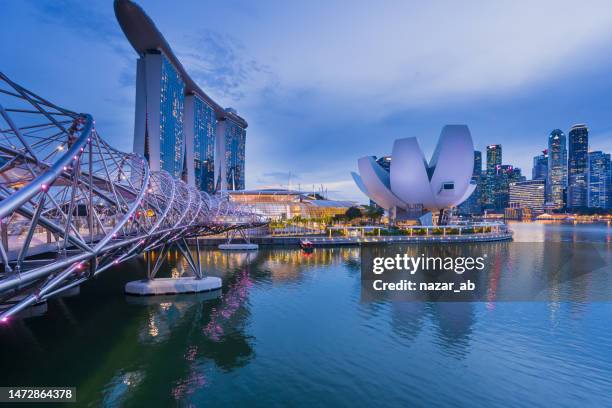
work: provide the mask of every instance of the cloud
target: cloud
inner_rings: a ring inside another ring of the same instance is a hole
[[[266,171],[264,170],[258,174],[255,178],[255,182],[257,183],[257,188],[289,188],[289,185],[292,189],[294,188],[298,188],[298,184],[301,179],[300,175],[290,171]]]
[[[211,30],[202,30],[198,34],[185,36],[185,41],[177,45],[177,52],[181,60],[188,69],[192,78],[204,88],[221,97],[236,102],[242,100],[248,92],[252,92],[254,87],[264,88],[269,83],[274,80],[274,75],[267,66],[261,64],[255,59],[251,57],[243,45],[230,35],[226,34],[220,34]]]
[[[134,66],[131,62],[136,58],[136,54],[124,36],[117,22],[110,2],[98,3],[89,1],[67,0],[31,0],[27,3],[33,8],[35,16],[40,23],[56,27],[69,31],[77,38],[92,47],[101,46],[108,47],[118,59],[121,59],[125,67],[120,74],[118,80],[119,85],[125,88],[134,86],[136,76]],[[75,54],[82,53],[82,50],[74,50]],[[103,7],[98,6],[103,3]]]
[[[486,96],[523,92],[579,69],[592,54],[611,41],[612,17],[609,3],[604,1],[582,3],[549,0],[537,2],[509,1],[421,2],[399,1],[386,2],[384,6],[372,7],[371,2],[353,2],[350,7],[340,3],[266,4],[257,25],[257,36],[251,31],[244,35],[245,47],[256,53],[278,76],[285,90],[309,88],[317,90],[322,111],[334,106],[346,106],[348,114],[367,113],[373,118],[386,115],[390,111],[464,102]]]
[[[94,2],[74,0],[51,0],[53,1],[30,0],[29,2],[34,8],[35,14],[41,22],[56,25],[60,25],[76,32],[81,36],[86,36],[90,40],[98,42],[102,41],[107,42],[111,40],[118,40],[122,39],[122,35],[118,27],[112,12],[112,7],[97,8]]]

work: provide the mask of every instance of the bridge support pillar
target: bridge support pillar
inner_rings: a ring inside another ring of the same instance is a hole
[[[251,243],[249,237],[242,228],[237,230],[233,230],[229,231],[227,236],[228,238],[225,244],[221,244],[217,247],[222,250],[257,250],[259,245]],[[236,232],[237,231],[240,236],[244,241],[244,243],[232,243],[232,239],[233,239]]]

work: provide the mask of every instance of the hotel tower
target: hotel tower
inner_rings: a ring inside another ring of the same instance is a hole
[[[153,170],[165,170],[176,178],[180,178],[202,190],[210,193],[226,190],[243,190],[245,186],[245,152],[247,123],[234,109],[222,107],[211,98],[193,81],[153,22],[139,6],[130,0],[115,0],[114,7],[117,19],[128,40],[139,55],[137,63],[134,152],[144,156]]]

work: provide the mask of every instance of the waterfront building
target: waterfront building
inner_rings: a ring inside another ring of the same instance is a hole
[[[380,166],[388,172],[390,172],[391,162],[392,159],[391,156],[383,156],[379,158],[376,161]]]
[[[582,208],[588,205],[587,197],[588,189],[587,181],[588,173],[588,128],[583,124],[577,124],[572,127],[569,133],[568,148],[568,175],[567,198],[567,207],[572,208]]]
[[[247,122],[232,108],[224,109],[204,92],[188,74],[163,36],[153,22],[139,6],[130,0],[115,0],[114,5],[116,17],[125,35],[139,56],[137,63],[134,144],[134,152],[145,156],[152,171],[166,170],[176,178],[180,178],[201,190],[211,193],[221,190],[245,189],[245,151]]]
[[[499,213],[503,213],[509,202],[509,183],[523,181],[524,177],[522,176],[520,168],[516,168],[511,165],[498,165],[496,168],[494,189],[493,194],[494,199],[493,204],[493,209]]]
[[[612,209],[612,178],[611,155],[599,151],[589,152],[588,159],[588,206],[592,208]]]
[[[348,208],[358,205],[351,201],[340,201],[323,199],[321,196],[292,190],[276,189],[261,189],[255,190],[229,191],[229,196],[231,201],[238,202],[247,205],[255,210],[255,212],[273,221],[288,220],[298,217],[302,219],[313,219],[330,218],[336,215],[341,215],[345,213]]]
[[[388,172],[390,172],[391,160],[391,156],[383,156],[377,159],[376,156],[373,156],[376,161],[376,163],[380,165],[380,167]],[[370,200],[370,206],[372,206],[382,208],[371,199]]]
[[[188,95],[185,99],[185,134],[187,142],[187,163],[193,163],[193,178],[195,186],[199,189],[212,194],[215,190],[215,165],[214,161],[215,153],[215,136],[217,125],[217,121],[215,111],[213,106],[203,99],[196,95]],[[193,144],[192,149],[190,145]]]
[[[466,201],[459,205],[458,209],[460,214],[469,215],[474,215],[481,214],[482,210],[482,183],[481,179],[482,175],[482,155],[480,151],[474,151],[474,165],[472,175],[472,184],[476,185],[475,191],[470,195]]]
[[[217,178],[217,190],[243,190],[245,187],[245,162],[246,130],[239,123],[230,118],[218,122],[217,127],[216,162],[216,166],[219,170]]]
[[[509,183],[509,208],[529,209],[529,212],[534,215],[538,215],[544,213],[545,199],[545,180],[537,179],[539,180],[518,181]]]
[[[566,136],[561,130],[555,129],[550,134],[548,140],[548,172],[546,186],[546,201],[550,203],[549,207],[554,208],[563,208],[565,205],[565,192],[567,185],[567,159]]]
[[[486,174],[483,206],[487,209],[494,209],[496,179],[498,166],[500,166],[502,162],[502,146],[498,144],[486,146],[486,169],[485,167]]]
[[[394,143],[389,173],[371,156],[362,157],[358,161],[359,174],[351,173],[357,186],[365,195],[389,212],[390,219],[395,220],[409,219],[427,212],[439,212],[438,220],[444,217],[444,210],[457,206],[466,200],[476,189],[476,185],[471,182],[474,166],[474,150],[471,135],[466,125],[447,125],[443,129],[431,159],[427,162],[416,138],[397,139]],[[431,223],[433,218],[431,214],[419,220],[423,223]]]
[[[546,180],[548,171],[548,152],[546,148],[541,154],[533,158],[532,179],[535,180]]]

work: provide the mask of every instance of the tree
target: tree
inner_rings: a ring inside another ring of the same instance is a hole
[[[374,222],[381,219],[380,218],[384,215],[384,209],[378,206],[372,205],[369,205],[365,206],[365,215],[369,218],[371,222]]]
[[[349,220],[352,220],[358,218],[362,216],[362,214],[361,210],[357,207],[353,207],[355,206],[348,208],[345,213],[345,217]]]

